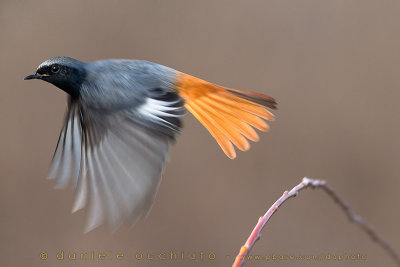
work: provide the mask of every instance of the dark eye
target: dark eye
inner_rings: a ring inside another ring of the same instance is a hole
[[[60,68],[58,65],[52,65],[51,70],[54,74],[55,73],[59,72]]]

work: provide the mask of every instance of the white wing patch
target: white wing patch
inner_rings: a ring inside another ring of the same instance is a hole
[[[151,98],[147,98],[145,103],[140,106],[137,111],[144,116],[161,122],[163,123],[172,124],[169,122],[162,118],[165,117],[174,117],[179,118],[177,117],[183,116],[179,113],[182,109],[182,107],[178,106],[177,107],[173,106],[179,102],[179,100],[178,100],[171,102],[153,99]]]

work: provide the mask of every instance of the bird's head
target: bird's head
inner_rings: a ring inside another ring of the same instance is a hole
[[[24,78],[25,80],[36,79],[40,79],[50,83],[58,87],[74,97],[79,96],[80,86],[85,76],[84,63],[80,61],[67,57],[53,57],[41,63],[37,69],[35,74],[30,75]]]

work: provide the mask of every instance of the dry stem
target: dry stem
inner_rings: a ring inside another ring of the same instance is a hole
[[[344,202],[332,188],[325,181],[321,180],[310,179],[305,177],[302,182],[289,191],[285,191],[281,197],[277,200],[259,220],[246,242],[241,248],[233,264],[233,267],[238,267],[242,266],[246,257],[256,242],[260,237],[260,232],[273,214],[286,200],[297,195],[299,191],[308,187],[319,188],[323,189],[339,206],[345,213],[349,220],[357,225],[365,232],[369,235],[371,239],[380,245],[393,259],[400,267],[400,257],[387,241],[380,236],[374,229],[359,216],[352,212],[346,202]]]

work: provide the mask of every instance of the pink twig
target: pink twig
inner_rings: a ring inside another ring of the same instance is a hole
[[[400,267],[400,257],[387,241],[380,237],[371,226],[362,220],[362,218],[352,212],[349,207],[337,194],[325,181],[310,179],[305,177],[300,184],[296,185],[292,190],[284,192],[282,196],[277,200],[259,220],[246,242],[241,248],[233,264],[233,267],[238,267],[242,266],[246,257],[256,242],[260,237],[260,232],[273,214],[286,200],[297,195],[299,191],[308,187],[321,188],[341,207],[351,222],[356,224],[370,236],[372,240],[378,243],[393,259]]]

